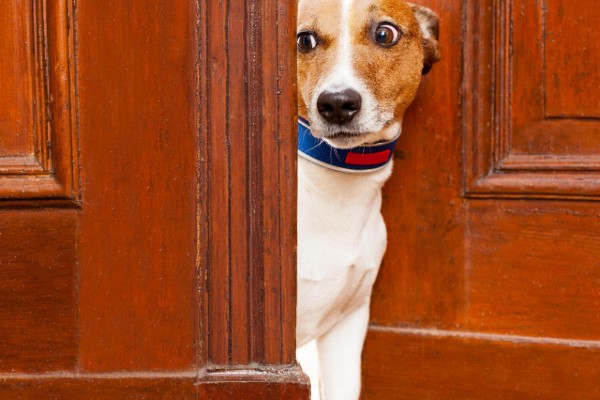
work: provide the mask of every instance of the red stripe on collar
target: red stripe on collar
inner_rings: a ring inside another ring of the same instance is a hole
[[[381,152],[371,153],[363,153],[349,152],[345,159],[345,163],[353,165],[372,165],[384,163],[388,161],[390,157],[390,150],[379,151]]]

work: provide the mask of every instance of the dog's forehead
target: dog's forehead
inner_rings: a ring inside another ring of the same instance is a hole
[[[343,10],[343,4],[345,0],[299,0],[298,5],[298,27],[306,27],[317,28],[317,25],[323,24],[324,27],[331,26],[331,21],[339,21],[341,18]],[[324,24],[327,20],[329,24]]]
[[[408,28],[413,25],[414,17],[413,11],[406,1],[402,0],[299,0],[298,7],[298,27],[317,29],[332,32],[340,28],[340,24],[332,24],[332,21],[348,21],[354,24],[366,23],[370,19],[386,19]],[[351,13],[351,18],[344,18],[343,12]]]
[[[368,16],[381,18],[385,17],[393,19],[397,22],[407,24],[415,18],[411,8],[406,1],[402,0],[351,0],[351,7],[353,15],[362,16]]]

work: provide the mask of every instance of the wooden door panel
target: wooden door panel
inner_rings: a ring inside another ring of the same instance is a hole
[[[0,174],[0,199],[70,199],[77,202],[76,168],[74,124],[75,120],[72,110],[75,88],[73,64],[73,36],[69,26],[73,15],[68,12],[69,5],[67,0],[51,1],[18,1],[9,1],[1,6],[0,27],[0,75],[5,77],[0,83]]]
[[[468,280],[465,311],[466,329],[483,332],[502,332],[510,334],[560,338],[600,340],[600,210],[597,204],[530,202],[513,201],[509,202],[481,201],[468,204],[465,272]]]
[[[295,325],[296,199],[296,166],[295,43],[296,3],[287,1],[267,1],[251,2],[237,0],[228,2],[204,1],[201,10],[202,36],[214,38],[200,52],[199,74],[201,93],[200,114],[201,144],[200,189],[203,199],[200,212],[204,219],[213,216],[215,223],[207,220],[200,228],[202,275],[210,277],[203,291],[208,339],[203,354],[216,365],[223,366],[248,363],[289,364],[295,361],[295,331],[289,328]],[[221,184],[207,185],[211,176]],[[267,164],[273,168],[259,168]]]
[[[597,241],[600,236],[600,129],[597,67],[600,49],[591,36],[600,22],[600,14],[591,3],[580,7],[561,0],[470,0],[463,2],[419,1],[440,13],[442,60],[423,81],[416,100],[409,111],[395,158],[395,171],[384,191],[383,213],[388,227],[388,248],[373,295],[370,328],[363,355],[364,399],[600,399],[599,353],[600,345],[600,246]]]
[[[184,372],[172,373],[157,373],[150,374],[135,374],[129,376],[125,373],[115,374],[88,374],[77,376],[66,376],[62,374],[29,375],[19,374],[0,376],[0,398],[13,400],[44,399],[78,400],[83,398],[98,400],[166,400],[225,400],[238,399],[251,400],[308,399],[309,395],[307,384],[303,379],[285,382],[282,373],[275,378],[267,373],[247,372],[243,374],[224,373],[207,379],[199,379],[195,373]]]
[[[497,116],[500,133],[499,143],[504,153],[499,163],[510,169],[528,168],[559,169],[563,170],[588,168],[597,169],[600,158],[600,121],[594,121],[595,113],[600,110],[600,95],[593,88],[600,79],[600,75],[596,67],[599,61],[600,47],[591,37],[590,25],[600,18],[600,12],[590,3],[580,7],[573,7],[562,1],[539,2],[521,0],[500,8],[495,24],[501,32],[496,50],[497,82],[496,89],[505,104],[498,104],[499,112]],[[519,162],[540,163],[536,165],[519,166]]]
[[[66,370],[73,368],[77,362],[77,307],[75,291],[76,279],[76,232],[77,214],[75,210],[0,210],[0,372],[24,372]]]
[[[77,263],[77,216],[78,193],[73,113],[73,33],[67,29],[73,18],[68,1],[6,1],[0,7],[0,148],[0,372],[37,372],[73,369],[77,364],[77,301],[76,297]],[[66,206],[68,209],[36,209],[45,206]]]
[[[39,123],[34,116],[40,113],[37,109],[34,115],[33,107],[39,102],[34,100],[38,87],[36,80],[44,76],[39,66],[42,55],[38,50],[36,21],[41,17],[33,7],[33,2],[18,2],[14,0],[9,0],[2,5],[2,13],[0,13],[0,24],[2,31],[0,35],[0,74],[4,77],[14,77],[14,79],[1,79],[0,84],[0,91],[3,95],[0,104],[0,152],[3,164],[7,163],[8,156],[15,157],[32,156],[37,141],[35,135],[35,131],[40,129]]]
[[[193,0],[138,2],[111,0],[6,0],[0,8],[0,104],[0,399],[36,398],[151,399],[309,398],[308,381],[295,363],[296,127],[295,59],[295,1]]]
[[[196,331],[196,145],[194,93],[196,89],[194,3],[190,2],[156,2],[144,4],[116,1],[82,2],[78,5],[78,24],[82,32],[78,54],[80,105],[82,204],[79,229],[79,296],[81,369],[91,372],[122,370],[184,370],[197,364]],[[120,33],[114,34],[114,21],[119,21]]]
[[[195,376],[159,374],[149,375],[127,376],[123,374],[119,377],[107,375],[92,375],[73,377],[58,374],[54,375],[48,375],[44,376],[36,375],[6,376],[0,376],[0,399],[25,400],[35,399],[52,400],[56,399],[67,400],[91,399],[98,400],[136,400],[140,399],[149,400],[202,400],[206,398],[198,396]]]
[[[570,343],[566,341],[541,341],[525,337],[471,334],[443,331],[374,328],[370,331],[365,352],[364,361],[368,367],[363,370],[363,378],[366,382],[366,399],[455,400],[507,400],[574,399],[591,400],[600,398],[600,369],[600,348],[597,342]]]
[[[600,45],[594,32],[590,27],[595,27],[600,19],[600,8],[592,2],[586,2],[574,7],[568,0],[547,2],[545,16],[546,31],[544,45],[545,55],[545,86],[546,116],[561,118],[600,118],[600,95],[597,89],[597,84],[600,80],[600,71],[598,67],[600,60]]]
[[[568,7],[560,1],[538,2],[527,0],[511,1],[489,0],[485,2],[469,2],[466,10],[468,26],[465,35],[465,91],[470,94],[465,104],[467,192],[472,197],[546,197],[585,198],[598,196],[600,185],[600,122],[592,110],[600,108],[600,97],[593,88],[581,91],[581,87],[594,87],[599,78],[596,66],[600,52],[596,43],[590,44],[589,25],[600,19],[600,14],[590,4],[583,7]],[[576,29],[566,29],[565,24],[573,25]],[[583,103],[587,104],[586,110],[581,109]]]
[[[464,274],[462,264],[464,257],[463,239],[465,223],[462,203],[461,137],[462,131],[458,117],[460,84],[461,44],[456,38],[460,37],[462,28],[461,15],[462,5],[458,2],[419,1],[441,14],[443,32],[441,39],[444,60],[436,65],[432,73],[424,77],[416,99],[405,118],[403,132],[394,159],[394,172],[384,188],[383,214],[388,232],[387,251],[375,286],[371,312],[371,322],[380,325],[402,324],[412,326],[454,327],[462,314]]]

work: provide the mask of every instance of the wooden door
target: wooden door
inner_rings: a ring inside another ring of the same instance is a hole
[[[372,322],[364,353],[364,399],[600,399],[600,152],[600,48],[596,36],[600,20],[600,9],[595,2],[571,2],[564,0],[472,0],[462,1],[422,0],[440,14],[443,59],[424,80],[420,93],[408,116],[395,161],[395,172],[385,191],[384,212],[388,227],[389,246],[372,302]]]
[[[295,266],[295,5],[294,1],[237,1],[5,0],[0,6],[0,399],[224,399],[307,398],[307,384],[294,360]]]

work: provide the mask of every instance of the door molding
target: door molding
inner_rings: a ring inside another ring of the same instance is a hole
[[[147,400],[170,398],[182,400],[199,400],[203,399],[220,400],[228,400],[234,398],[253,400],[274,399],[308,399],[308,379],[298,367],[263,370],[245,370],[214,372],[204,370],[196,371],[162,372],[134,372],[67,375],[63,373],[39,374],[0,374],[0,398],[42,398],[81,399],[82,397],[98,399],[116,399],[125,396],[136,396],[143,395]],[[272,378],[277,373],[277,379]]]
[[[21,82],[31,82],[31,88],[23,88],[19,92],[19,98],[29,99],[25,108],[30,110],[19,118],[24,124],[20,131],[0,133],[27,138],[27,145],[13,146],[13,154],[0,155],[0,199],[38,200],[43,199],[68,199],[76,202],[78,197],[77,168],[75,107],[75,65],[73,28],[74,24],[72,4],[67,0],[48,1],[37,0],[20,3],[20,9],[14,9],[14,18],[20,18],[21,28],[28,39],[20,38],[23,57],[27,58],[28,70],[22,72]],[[23,60],[14,60],[19,65],[23,65]],[[14,205],[3,201],[4,205]]]
[[[254,364],[292,365],[295,361],[296,215],[296,133],[295,46],[296,2],[287,0],[273,1],[233,1],[225,2],[199,1],[198,101],[199,159],[199,279],[201,287],[202,321],[201,362],[221,367]]]
[[[467,0],[466,5],[466,20],[464,62],[464,120],[466,180],[466,197],[519,198],[559,198],[598,199],[600,195],[600,140],[596,151],[587,151],[596,147],[596,143],[580,144],[578,138],[579,134],[600,133],[600,119],[592,116],[558,115],[554,98],[561,95],[548,80],[552,79],[550,67],[554,53],[552,29],[559,29],[548,24],[547,2],[522,2],[510,0]],[[522,67],[531,59],[542,60],[542,71],[538,62]],[[515,64],[520,67],[519,74],[513,74]],[[587,149],[579,154],[573,149],[578,147]],[[567,149],[569,154],[564,154],[562,149]]]

